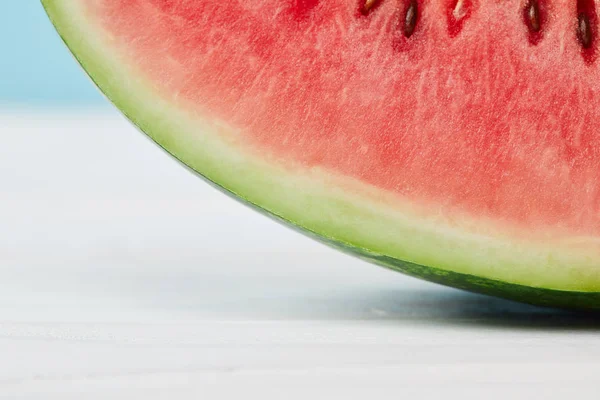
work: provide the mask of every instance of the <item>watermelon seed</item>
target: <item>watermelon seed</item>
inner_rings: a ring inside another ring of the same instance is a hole
[[[596,41],[598,17],[597,16],[595,0],[577,0],[577,9],[576,36],[582,51],[582,56],[585,62],[589,64],[595,61],[597,54]]]
[[[578,16],[578,37],[580,42],[584,49],[589,49],[592,44],[593,34],[592,32],[590,19],[586,13],[581,12]]]
[[[472,0],[451,0],[448,9],[447,14],[448,30],[450,37],[456,37],[461,30],[466,19],[470,16],[473,5]]]
[[[541,28],[540,11],[538,2],[535,0],[530,0],[527,6],[526,5],[525,16],[526,24],[531,32],[539,32]]]
[[[529,0],[526,4],[523,10],[523,14],[524,22],[527,28],[530,44],[537,45],[542,38],[543,28],[546,18],[546,13],[545,0]]]
[[[403,32],[405,37],[408,38],[413,34],[415,30],[418,17],[418,6],[416,0],[410,0],[407,7],[405,11]]]
[[[361,7],[361,10],[360,10],[363,15],[366,15],[375,8],[376,4],[377,6],[379,2],[379,0],[364,0],[364,2]]]
[[[465,0],[458,0],[455,5],[452,11],[452,14],[454,18],[458,21],[465,17],[466,13],[467,13],[467,9]]]

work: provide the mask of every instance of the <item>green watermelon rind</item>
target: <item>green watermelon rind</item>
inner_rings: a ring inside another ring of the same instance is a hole
[[[394,224],[387,219],[398,217],[379,210],[378,205],[356,203],[357,198],[330,184],[322,171],[308,171],[305,176],[294,176],[291,172],[273,168],[266,160],[249,162],[247,158],[232,151],[236,145],[235,138],[217,145],[207,134],[171,135],[170,132],[188,132],[190,115],[175,108],[155,94],[142,79],[124,71],[127,64],[115,54],[105,55],[107,44],[100,39],[101,31],[91,24],[74,0],[41,0],[50,18],[64,42],[93,81],[133,124],[179,161],[219,188],[255,209],[320,241],[366,260],[409,275],[453,287],[538,305],[600,310],[600,274],[591,253],[572,251],[562,255],[558,249],[528,249],[529,244],[509,240],[495,242],[477,235],[441,232],[431,228],[414,227],[410,220],[398,219],[402,223]],[[218,132],[232,130],[217,121],[206,121],[199,117],[193,124],[194,131]],[[310,182],[311,192],[302,191],[302,182]]]

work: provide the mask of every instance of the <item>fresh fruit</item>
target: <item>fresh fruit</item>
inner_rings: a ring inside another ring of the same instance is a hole
[[[600,74],[598,53],[598,18],[593,0],[529,0],[525,1],[455,0],[41,0],[61,36],[98,86],[130,119],[161,146],[203,176],[253,206],[321,240],[376,263],[435,282],[537,304],[600,309]]]

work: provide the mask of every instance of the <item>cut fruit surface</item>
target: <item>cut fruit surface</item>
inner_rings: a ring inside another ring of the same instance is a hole
[[[600,69],[596,56],[597,19],[594,2],[534,0],[523,2],[420,0],[306,0],[232,1],[208,0],[42,0],[48,14],[74,55],[108,98],[157,143],[194,170],[242,200],[326,242],[377,263],[436,282],[538,304],[600,309]]]

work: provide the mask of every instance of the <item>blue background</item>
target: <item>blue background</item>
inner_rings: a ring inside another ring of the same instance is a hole
[[[81,106],[104,105],[105,101],[74,60],[54,30],[38,0],[2,0],[0,16],[0,104],[28,106]]]

